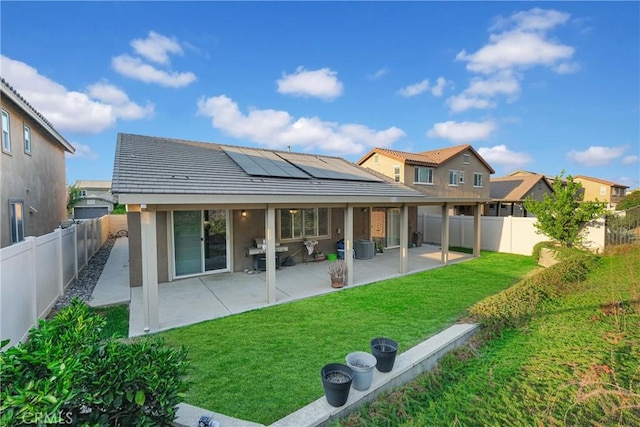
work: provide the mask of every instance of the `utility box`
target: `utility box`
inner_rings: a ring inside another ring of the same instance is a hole
[[[375,257],[375,242],[367,240],[358,240],[354,242],[355,258],[358,259],[369,259]]]

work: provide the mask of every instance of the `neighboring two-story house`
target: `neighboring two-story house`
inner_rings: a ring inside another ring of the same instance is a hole
[[[74,153],[74,148],[65,138],[58,133],[50,122],[30,105],[10,84],[2,78],[0,82],[2,131],[0,162],[0,203],[2,211],[0,218],[0,247],[5,247],[24,240],[25,236],[37,236],[50,233],[66,219],[67,193],[65,171],[65,152]]]
[[[494,169],[481,157],[470,144],[456,146],[415,153],[392,150],[384,148],[374,148],[359,160],[357,164],[393,178],[396,182],[402,183],[431,197],[457,199],[452,205],[452,213],[470,215],[474,206],[480,200],[488,200],[490,196],[490,175],[495,173]]]
[[[548,178],[543,175],[528,172],[526,173],[515,173],[508,176],[497,178],[491,178],[491,186],[490,191],[492,202],[486,205],[484,214],[488,216],[507,216],[524,217],[533,216],[524,208],[524,202],[528,197],[533,200],[542,201],[545,194],[549,195],[553,194],[553,189],[549,182]]]
[[[80,190],[81,198],[74,207],[74,219],[84,219],[97,218],[112,212],[114,208],[114,199],[111,190],[111,180],[77,180],[73,185]]]
[[[574,177],[574,181],[581,183],[584,191],[583,201],[597,201],[604,202],[607,208],[613,210],[616,206],[626,195],[626,191],[629,187],[625,185],[619,184],[601,179],[580,175]]]

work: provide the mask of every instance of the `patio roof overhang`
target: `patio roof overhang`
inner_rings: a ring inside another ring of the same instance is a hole
[[[119,193],[118,197],[121,204],[134,205],[155,205],[162,210],[170,210],[177,205],[213,205],[243,208],[252,207],[256,208],[277,207],[288,207],[294,204],[301,207],[306,204],[315,206],[322,205],[331,207],[360,206],[398,206],[402,205],[411,206],[442,206],[447,204],[454,205],[474,205],[492,202],[490,198],[483,199],[475,198],[441,198],[427,197],[367,196],[355,195],[343,196],[329,195],[325,196],[311,195],[260,195],[200,194],[179,194]]]

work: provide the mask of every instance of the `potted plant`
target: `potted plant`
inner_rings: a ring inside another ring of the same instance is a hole
[[[321,370],[321,376],[326,399],[329,404],[334,407],[339,407],[344,405],[348,399],[349,393],[353,379],[353,371],[346,365],[339,363],[331,363],[324,366]]]
[[[354,389],[361,391],[369,389],[371,385],[373,376],[373,372],[377,362],[376,357],[369,353],[357,351],[348,354],[346,357],[347,366],[351,368],[353,372],[353,381],[352,385]]]
[[[330,262],[328,270],[331,280],[331,286],[334,288],[340,288],[344,286],[346,275],[346,261],[339,259],[334,261]]]

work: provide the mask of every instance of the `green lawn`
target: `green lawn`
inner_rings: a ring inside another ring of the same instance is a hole
[[[598,267],[576,291],[558,301],[544,305],[539,315],[520,328],[506,331],[502,337],[489,342],[477,352],[466,347],[444,358],[440,368],[385,396],[343,422],[342,426],[442,426],[509,425],[516,426],[549,425],[640,425],[640,249],[620,255],[602,258]]]
[[[122,305],[118,305],[105,307],[91,308],[94,313],[99,314],[104,317],[107,323],[101,332],[101,336],[104,338],[108,338],[115,335],[116,337],[123,338],[128,337],[129,331],[129,307],[127,303]]]
[[[312,298],[209,321],[159,334],[171,346],[186,346],[193,368],[189,378],[191,385],[186,399],[188,403],[238,418],[269,424],[304,406],[323,395],[319,372],[324,363],[343,362],[347,353],[358,350],[369,351],[369,341],[376,336],[391,337],[399,342],[401,353],[451,324],[472,304],[513,284],[537,266],[531,257],[487,252],[483,252],[481,258],[432,270]]]

